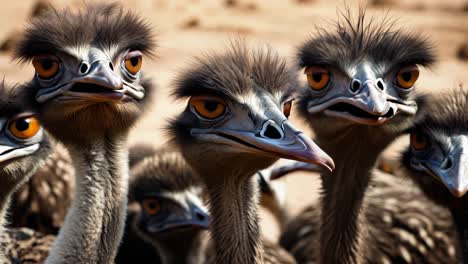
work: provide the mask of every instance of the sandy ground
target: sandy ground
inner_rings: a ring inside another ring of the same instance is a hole
[[[295,47],[308,36],[314,33],[315,25],[330,25],[337,18],[337,8],[343,8],[344,3],[353,9],[368,4],[369,13],[381,18],[388,11],[391,16],[399,18],[399,24],[405,28],[426,34],[437,48],[440,61],[436,68],[430,71],[424,70],[420,77],[418,89],[435,92],[454,86],[459,81],[468,83],[468,62],[458,59],[456,55],[460,46],[468,41],[468,1],[462,0],[439,1],[435,0],[417,0],[413,1],[395,0],[352,1],[330,0],[276,0],[264,1],[242,0],[221,1],[209,0],[205,1],[197,0],[131,0],[122,2],[127,6],[137,11],[153,25],[159,41],[158,58],[152,61],[144,60],[144,71],[151,74],[156,81],[158,88],[154,105],[132,133],[131,142],[149,142],[159,146],[168,140],[163,130],[167,119],[179,112],[184,106],[184,102],[174,102],[168,95],[171,90],[171,82],[178,70],[186,66],[192,56],[200,55],[210,50],[222,50],[232,37],[243,36],[252,44],[268,44],[292,61]],[[298,212],[303,206],[317,197],[318,175],[296,173],[284,179],[287,190],[287,207],[293,214]],[[23,28],[36,1],[2,1],[0,21],[0,42]],[[29,65],[19,65],[11,60],[11,53],[0,53],[0,75],[4,75],[8,82],[21,82],[31,78],[34,69]],[[273,239],[278,235],[278,229],[266,219],[264,233]],[[83,1],[56,1],[52,3],[59,8],[72,5],[78,7],[83,5]],[[395,157],[398,148],[406,143],[406,139],[402,139],[385,154]],[[301,127],[306,127],[295,118],[293,113],[292,120]]]

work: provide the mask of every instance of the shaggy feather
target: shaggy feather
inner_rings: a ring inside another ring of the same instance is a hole
[[[87,5],[85,9],[76,13],[67,9],[60,11],[54,9],[32,20],[26,28],[25,32],[18,44],[15,50],[15,58],[24,61],[30,60],[35,56],[39,54],[62,53],[67,53],[67,48],[87,46],[92,43],[104,49],[107,49],[116,46],[118,50],[137,49],[149,55],[153,54],[155,46],[155,42],[150,25],[133,12],[125,11],[120,4],[115,3],[111,4],[93,4]]]
[[[278,56],[275,52],[268,48],[259,49],[252,51],[241,41],[233,41],[227,51],[221,54],[213,53],[195,59],[190,67],[180,73],[179,77],[176,81],[176,88],[172,94],[178,98],[182,98],[202,94],[206,94],[223,95],[234,99],[239,96],[247,94],[261,88],[273,94],[279,92],[285,93],[285,97],[291,95],[296,89],[296,80],[295,75],[287,66],[286,61]]]
[[[308,66],[318,65],[334,67],[345,73],[347,68],[360,61],[369,60],[374,63],[389,66],[389,70],[395,67],[399,67],[411,64],[418,64],[424,66],[431,66],[435,61],[435,54],[431,43],[423,35],[412,32],[406,32],[396,26],[396,20],[392,18],[387,14],[381,19],[367,16],[365,9],[360,9],[357,17],[353,17],[350,10],[346,9],[344,12],[340,12],[340,16],[335,26],[335,30],[330,30],[330,28],[317,28],[313,36],[304,42],[300,47],[297,54],[298,64],[301,68]]]

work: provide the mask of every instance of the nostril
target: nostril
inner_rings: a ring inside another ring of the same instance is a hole
[[[383,115],[383,117],[388,118],[392,117],[394,114],[394,112],[393,108],[391,108],[387,111],[388,112],[384,114],[386,115]]]
[[[204,221],[206,217],[205,215],[199,212],[196,212],[196,216],[199,221]]]
[[[88,64],[86,63],[82,63],[80,67],[80,73],[83,74],[87,73],[87,72],[89,68]]]
[[[270,124],[271,125],[268,125],[265,131],[264,130],[263,136],[273,139],[279,139],[283,136],[281,134],[276,127]]]
[[[351,87],[350,88],[352,92],[355,92],[359,90],[361,86],[361,82],[359,80],[355,79],[354,78],[351,84]]]
[[[452,157],[451,159],[450,157],[446,159],[441,165],[441,169],[445,170],[451,168],[453,166]]]
[[[377,86],[380,90],[384,90],[384,87],[383,82],[380,78],[377,82]]]
[[[112,62],[109,62],[109,66],[112,71],[114,70],[114,67]]]

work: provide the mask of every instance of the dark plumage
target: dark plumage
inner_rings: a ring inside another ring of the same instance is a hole
[[[397,171],[404,176],[413,180],[429,198],[438,204],[449,209],[457,226],[458,233],[461,240],[464,258],[464,263],[468,263],[468,241],[466,241],[466,224],[468,220],[468,199],[465,193],[468,189],[468,180],[466,168],[467,160],[465,156],[467,146],[466,139],[468,132],[468,92],[460,86],[460,89],[454,89],[443,94],[422,96],[420,104],[421,108],[420,116],[411,130],[411,143],[404,152],[401,159],[402,170]]]
[[[344,73],[359,61],[368,60],[380,66],[384,66],[388,69],[394,67],[401,67],[402,65],[415,64],[426,66],[433,64],[435,60],[435,54],[432,46],[425,37],[420,34],[411,33],[399,30],[396,26],[397,20],[387,14],[381,19],[374,18],[366,19],[365,9],[360,9],[357,17],[353,18],[352,12],[348,9],[346,11],[339,13],[339,18],[335,26],[336,30],[329,30],[329,27],[317,28],[316,32],[299,47],[297,55],[298,63],[301,68],[312,65],[324,65],[332,67],[339,67]]]
[[[122,246],[120,248],[116,263],[136,262],[141,263],[203,263],[205,258],[205,247],[208,236],[204,229],[208,229],[208,216],[203,204],[203,187],[197,176],[185,162],[179,153],[170,149],[156,149],[139,145],[131,148],[131,152],[141,157],[131,168],[131,174],[129,196],[130,210]],[[157,205],[158,210],[152,211],[151,204]],[[148,150],[147,155],[140,154]]]
[[[204,263],[207,253],[207,243],[209,239],[209,232],[202,231],[202,227],[195,226],[190,228],[176,226],[170,229],[164,234],[157,233],[153,235],[147,229],[151,218],[145,217],[143,206],[145,199],[155,195],[181,193],[188,195],[189,200],[204,202],[206,198],[206,193],[198,177],[183,159],[179,153],[172,149],[166,148],[158,148],[145,144],[139,144],[130,148],[130,174],[129,207],[125,234],[115,263],[127,263],[131,262],[146,263]],[[271,183],[259,176],[259,187],[261,194],[260,205],[273,214],[282,225],[285,220],[285,208],[279,199],[276,186],[271,186]],[[184,206],[180,202],[162,199],[158,201],[166,208],[163,216],[155,215],[159,219],[155,223],[160,224],[164,223],[166,214],[179,209],[173,205]],[[279,251],[279,256],[285,253]],[[274,247],[272,242],[269,246]]]
[[[23,89],[29,96],[30,104],[38,113],[40,119],[49,132],[67,148],[71,155],[76,172],[76,193],[71,207],[48,258],[48,263],[82,263],[113,263],[124,229],[127,201],[128,173],[128,151],[126,147],[127,136],[130,129],[142,115],[150,101],[152,88],[151,81],[143,76],[142,69],[143,58],[153,54],[155,46],[154,37],[147,23],[132,12],[125,11],[119,4],[106,4],[104,5],[90,5],[78,12],[72,12],[68,10],[54,11],[32,20],[16,50],[16,59],[23,61],[31,60],[35,70],[32,81],[26,84]]]
[[[158,193],[162,191],[162,190],[170,192],[178,192],[186,190],[192,187],[197,188],[203,187],[198,178],[191,168],[186,163],[177,151],[168,149],[155,149],[154,154],[146,156],[132,166],[131,170],[132,174],[129,194],[130,200],[142,200],[145,194],[153,192]],[[130,153],[134,153],[134,148],[132,148]]]
[[[279,57],[270,49],[251,51],[239,41],[231,43],[232,47],[224,54],[207,54],[206,56],[197,58],[193,61],[190,67],[180,73],[179,77],[176,82],[176,87],[172,93],[178,98],[184,98],[199,95],[216,95],[225,96],[234,99],[240,96],[256,92],[258,88],[262,88],[272,94],[280,93],[286,98],[278,98],[282,100],[291,96],[295,90],[296,84],[295,74],[286,64],[286,62]]]
[[[440,206],[435,205],[423,197],[422,193],[413,185],[407,181],[396,179],[394,175],[373,171],[374,180],[366,195],[366,201],[365,218],[367,226],[364,235],[365,241],[372,241],[362,245],[360,250],[365,263],[456,263],[460,256],[457,248],[455,227],[449,212]],[[292,254],[298,263],[315,263],[319,262],[320,245],[317,240],[320,236],[321,216],[321,205],[317,202],[306,207],[298,216],[294,217],[288,222],[285,232],[281,235],[280,244]]]
[[[153,53],[155,48],[153,34],[150,25],[133,12],[125,11],[118,3],[113,4],[92,4],[88,6],[83,10],[76,12],[67,9],[58,11],[53,9],[48,11],[39,17],[33,20],[26,28],[23,38],[18,44],[15,50],[15,57],[21,60],[29,60],[38,54],[63,53],[67,54],[70,48],[83,46],[87,46],[91,43],[99,47],[108,49],[117,47],[116,55],[129,49],[134,49],[139,50],[148,55]]]
[[[419,263],[427,261],[438,263],[455,259],[453,245],[446,241],[434,250],[432,242],[451,235],[451,222],[438,217],[442,209],[433,207],[421,194],[398,184],[393,185],[394,189],[384,190],[380,187],[382,178],[377,176],[373,169],[380,153],[397,137],[410,127],[418,107],[413,95],[421,66],[431,66],[434,62],[434,51],[428,41],[419,34],[406,32],[400,28],[387,16],[382,19],[366,16],[364,10],[360,10],[355,18],[349,10],[341,14],[335,29],[322,28],[300,47],[298,53],[298,65],[306,70],[307,82],[299,98],[298,109],[301,117],[306,120],[315,133],[317,142],[335,161],[337,166],[333,173],[322,173],[322,196],[320,202],[307,209],[287,227],[281,238],[281,244],[293,254],[299,262],[316,261],[323,263],[352,263],[389,261]],[[372,192],[379,193],[380,198],[370,194],[369,188],[374,182],[376,186]],[[385,214],[385,222],[380,221]],[[429,220],[435,223],[424,224]]]
[[[225,53],[213,54],[197,59],[194,65],[181,73],[176,85],[174,93],[178,98],[190,98],[185,111],[171,122],[170,131],[176,145],[181,151],[184,157],[205,183],[209,197],[213,243],[210,248],[208,263],[293,263],[292,258],[277,246],[263,246],[260,234],[257,211],[258,193],[258,182],[254,176],[257,171],[270,165],[279,157],[289,158],[318,164],[329,169],[333,168],[333,162],[316,145],[290,124],[287,118],[296,83],[294,75],[281,58],[270,50],[257,50],[252,52],[242,42],[235,42]]]
[[[56,235],[59,229],[62,225],[69,207],[70,207],[75,190],[75,173],[72,162],[68,153],[60,144],[55,143],[53,147],[53,151],[46,160],[45,165],[38,169],[27,183],[21,186],[17,192],[12,196],[12,204],[10,208],[10,221],[13,227],[26,227],[31,228],[44,234],[51,234]]]
[[[28,228],[11,228],[5,231],[5,237],[6,240],[4,244],[5,253],[8,259],[8,263],[16,263],[29,264],[44,263],[54,242],[56,237],[52,235],[47,235]]]

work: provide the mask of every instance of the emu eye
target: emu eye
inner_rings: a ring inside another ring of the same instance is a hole
[[[193,96],[189,101],[189,105],[195,110],[197,114],[207,119],[215,119],[221,116],[225,113],[226,109],[225,102],[221,98],[212,96]]]
[[[156,215],[162,209],[158,200],[154,198],[147,198],[143,200],[142,205],[143,208],[146,213],[150,215]]]
[[[47,80],[52,78],[58,73],[59,69],[59,61],[55,56],[51,55],[38,55],[40,56],[35,56],[32,61],[32,63],[39,78]]]
[[[413,66],[408,66],[401,69],[399,71],[396,76],[396,80],[395,81],[397,86],[404,89],[408,89],[412,87],[413,87],[419,76],[419,70],[417,66],[415,65],[411,65]]]
[[[410,138],[410,143],[413,149],[419,151],[424,150],[427,146],[427,138],[423,135],[416,133],[411,133]]]
[[[289,118],[292,106],[292,100],[289,101],[285,103],[284,102],[283,109],[283,113],[287,119],[288,118]]]
[[[304,72],[307,76],[308,83],[310,87],[314,90],[318,91],[323,89],[326,87],[330,80],[330,72],[326,68],[318,66],[314,66],[310,67],[307,67]]]
[[[38,120],[33,116],[28,116],[24,117],[21,117],[13,120],[9,122],[8,129],[11,135],[19,139],[28,139],[33,137],[37,134],[40,129],[41,126]]]
[[[138,73],[140,70],[142,66],[143,59],[142,58],[142,53],[139,51],[131,51],[133,52],[129,52],[125,57],[125,67],[128,72],[134,75]]]

